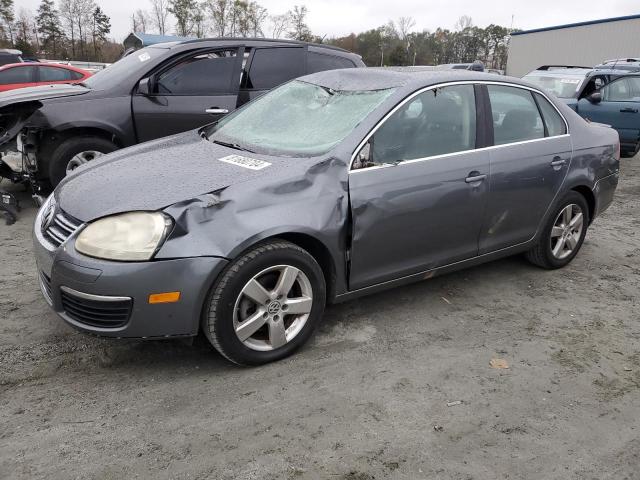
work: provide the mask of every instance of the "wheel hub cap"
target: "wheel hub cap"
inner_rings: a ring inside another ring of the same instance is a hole
[[[303,271],[290,265],[278,265],[264,270],[256,275],[245,284],[235,303],[233,317],[234,330],[239,340],[250,349],[261,351],[270,351],[281,347],[291,341],[301,332],[309,317],[313,303],[313,294],[310,281]]]
[[[579,205],[574,204],[570,204],[560,211],[554,222],[551,232],[550,244],[553,256],[558,259],[564,259],[571,255],[577,247],[582,236],[584,225],[584,217],[582,209]]]

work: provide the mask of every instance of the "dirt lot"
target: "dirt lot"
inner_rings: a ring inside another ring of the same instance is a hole
[[[23,193],[25,208],[17,225],[0,227],[0,478],[77,478],[350,479],[413,478],[438,479],[637,479],[640,457],[640,158],[623,161],[622,179],[614,206],[591,227],[581,254],[566,270],[547,272],[531,266],[520,258],[512,258],[330,308],[323,324],[310,345],[293,358],[261,368],[244,369],[231,366],[201,340],[190,346],[180,342],[100,340],[74,332],[48,310],[37,285],[29,232],[36,211]],[[506,359],[510,369],[490,368],[490,359]]]

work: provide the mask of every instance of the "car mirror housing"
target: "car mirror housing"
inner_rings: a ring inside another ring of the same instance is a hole
[[[591,93],[587,98],[591,103],[596,104],[600,103],[602,100],[602,96],[601,92],[596,91],[596,92]]]
[[[139,82],[138,87],[138,93],[143,94],[141,95],[149,96],[153,94],[152,89],[153,91],[152,85],[152,81],[151,77],[146,77],[148,78],[144,78]]]

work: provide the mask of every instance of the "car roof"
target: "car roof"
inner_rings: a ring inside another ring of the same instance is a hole
[[[22,62],[20,63],[13,63],[2,65],[1,64],[0,69],[5,69],[13,67],[29,67],[48,66],[60,68],[75,71],[79,73],[91,73],[86,70],[70,65],[54,63],[42,62]]]
[[[390,88],[406,87],[408,89],[415,89],[440,83],[462,81],[484,81],[506,83],[531,87],[529,83],[513,77],[503,77],[497,78],[495,74],[465,70],[434,70],[428,67],[374,67],[374,68],[330,70],[316,73],[302,77],[301,80],[338,91],[349,91],[380,90]]]
[[[256,38],[240,37],[215,37],[211,38],[206,38],[156,44],[154,47],[167,48],[174,48],[184,46],[191,46],[195,44],[203,44],[203,46],[215,46],[216,43],[224,46],[233,44],[238,45],[254,46],[271,45],[277,46],[306,45],[335,51],[355,56],[359,56],[354,53],[336,46],[324,44],[285,39]]]

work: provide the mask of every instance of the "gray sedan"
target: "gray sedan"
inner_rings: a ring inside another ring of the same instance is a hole
[[[286,83],[209,127],[121,150],[82,167],[60,184],[37,215],[34,233],[36,256],[43,295],[63,320],[79,330],[109,337],[190,337],[202,331],[221,354],[238,364],[253,365],[284,358],[305,343],[319,322],[327,303],[343,301],[509,255],[524,253],[531,262],[548,270],[565,266],[578,254],[590,223],[610,205],[618,182],[619,140],[615,130],[586,122],[565,105],[526,82],[482,73],[376,69],[353,69],[318,73]]]

